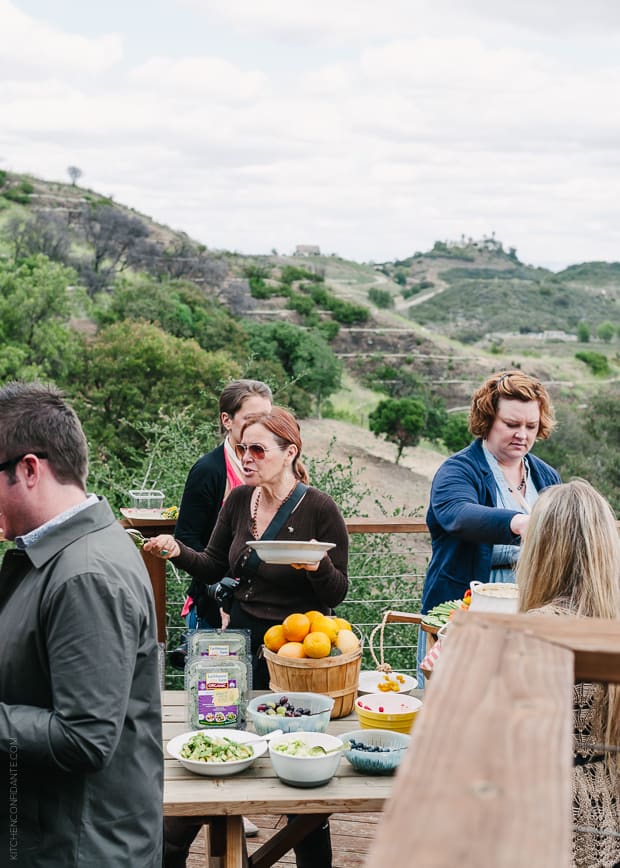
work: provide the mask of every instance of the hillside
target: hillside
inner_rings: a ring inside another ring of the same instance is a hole
[[[85,210],[116,214],[139,237],[119,265],[126,278],[139,271],[161,275],[163,265],[169,278],[188,278],[204,297],[220,302],[235,320],[259,323],[286,322],[312,330],[321,329],[355,385],[375,391],[395,376],[423,379],[451,410],[466,406],[473,387],[486,375],[499,368],[519,366],[544,380],[554,394],[588,392],[601,381],[574,355],[583,345],[576,340],[577,324],[585,322],[593,337],[588,347],[609,359],[613,377],[618,374],[618,334],[609,342],[596,341],[596,330],[603,322],[619,323],[620,263],[582,263],[556,273],[520,262],[515,250],[492,238],[451,243],[437,242],[431,250],[389,263],[355,263],[336,256],[284,256],[275,254],[251,257],[210,250],[208,246],[92,191],[71,185],[0,172],[0,231],[16,219],[52,217],[78,259],[102,239],[83,240],[76,227]],[[333,406],[349,417],[351,385],[331,398]],[[367,396],[351,415],[364,417],[378,399]],[[93,292],[115,277],[104,268],[94,276]],[[282,276],[292,269],[302,276],[283,284]],[[11,256],[11,244],[0,242],[0,255]],[[93,277],[91,263],[81,270],[85,280]],[[360,310],[366,318],[355,322]]]

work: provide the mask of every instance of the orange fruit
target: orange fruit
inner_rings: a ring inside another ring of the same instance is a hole
[[[335,643],[338,633],[338,629],[333,618],[328,617],[324,615],[318,615],[312,622],[310,629],[310,632],[321,632],[326,634],[332,644]]]
[[[316,617],[322,614],[322,613],[317,610],[310,610],[305,613],[305,614],[309,619],[311,624],[315,617]]]
[[[277,653],[279,655],[291,658],[305,658],[306,654],[303,646],[301,642],[288,642],[281,646]]]
[[[310,620],[305,614],[299,613],[293,613],[285,618],[282,624],[285,637],[288,642],[302,642],[305,637],[308,633],[310,629]]]
[[[276,652],[288,641],[285,635],[283,626],[280,624],[271,627],[265,632],[263,640],[265,646],[272,652]]]
[[[307,657],[314,658],[321,658],[329,656],[331,651],[331,643],[330,639],[325,633],[318,631],[312,631],[307,635],[303,641],[303,648]]]
[[[346,620],[340,617],[335,616],[334,620],[337,626],[338,630],[342,629],[351,630],[351,624]]]
[[[358,649],[360,644],[358,637],[350,630],[344,629],[339,630],[335,644],[338,649],[344,653],[349,653]]]

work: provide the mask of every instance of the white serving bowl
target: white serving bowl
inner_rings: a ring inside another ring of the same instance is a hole
[[[386,683],[385,675],[383,672],[368,670],[360,672],[358,687],[358,693],[384,693],[378,689],[380,683]],[[417,680],[403,673],[393,672],[388,675],[390,680],[399,682],[399,688],[397,691],[391,690],[385,691],[385,693],[394,693],[409,694],[412,689],[417,686]]]
[[[274,770],[282,782],[292,786],[304,788],[317,787],[328,783],[334,775],[341,761],[343,744],[341,739],[325,733],[311,732],[300,732],[298,733],[288,733],[272,739],[269,744],[269,754]],[[282,753],[275,749],[279,745],[297,740],[301,739],[309,748],[319,744],[328,751],[336,748],[335,752],[311,757],[295,756]]]
[[[291,732],[308,731],[325,732],[330,720],[330,716],[335,700],[327,695],[308,692],[280,692],[260,695],[252,699],[248,704],[246,712],[247,720],[251,722],[256,732],[260,735],[265,735],[277,729],[281,729],[285,733]],[[285,695],[296,708],[301,707],[310,710],[311,714],[298,717],[286,717],[278,714],[272,715],[257,710],[259,706],[272,702],[276,703]]]
[[[260,559],[265,563],[285,565],[300,563],[317,563],[327,551],[335,547],[334,543],[314,541],[262,540],[247,540],[246,545],[255,550]]]
[[[267,741],[255,741],[256,737],[254,734],[240,730],[226,729],[218,732],[199,730],[189,731],[171,739],[167,746],[167,753],[176,759],[188,770],[197,774],[209,776],[226,776],[235,774],[249,767],[255,760],[267,751]],[[252,742],[253,755],[246,759],[223,762],[209,762],[197,760],[191,760],[181,756],[181,750],[191,737],[197,735],[220,739],[225,738],[238,743]]]
[[[401,732],[377,729],[363,729],[344,733],[339,736],[343,742],[352,742],[389,749],[385,751],[370,751],[357,749],[353,745],[342,753],[355,769],[368,774],[392,774],[400,764],[409,745],[411,740],[410,736]]]

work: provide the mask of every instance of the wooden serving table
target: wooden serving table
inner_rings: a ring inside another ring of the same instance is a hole
[[[381,812],[392,791],[394,776],[373,776],[357,772],[343,757],[336,775],[327,785],[315,788],[297,788],[283,784],[273,770],[268,753],[259,758],[247,769],[236,775],[218,778],[192,774],[166,753],[167,742],[173,737],[187,731],[185,691],[163,691],[162,697],[164,752],[164,816],[186,817],[190,823],[209,823],[209,868],[267,868],[272,865],[295,844],[333,813]],[[296,818],[249,857],[247,853],[242,821],[243,814],[275,815],[296,814]],[[335,735],[360,728],[355,713],[344,718],[330,721],[328,732]]]

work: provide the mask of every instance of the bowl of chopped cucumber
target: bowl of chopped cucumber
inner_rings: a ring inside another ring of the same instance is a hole
[[[168,754],[177,760],[188,770],[197,774],[211,776],[226,776],[235,774],[247,768],[267,750],[267,741],[258,739],[256,735],[241,730],[226,729],[219,733],[200,731],[193,731],[184,733],[171,739],[167,746]]]

